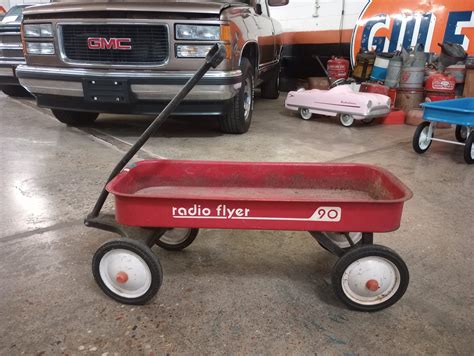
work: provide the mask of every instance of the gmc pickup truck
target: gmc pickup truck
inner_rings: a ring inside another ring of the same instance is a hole
[[[227,51],[226,59],[214,70],[208,72],[179,107],[175,114],[217,116],[222,132],[240,134],[248,131],[251,122],[255,87],[260,86],[262,97],[275,99],[279,96],[278,83],[281,46],[279,42],[280,25],[269,16],[268,6],[285,6],[289,0],[270,0],[249,4],[242,1],[152,0],[128,1],[120,0],[73,2],[69,0],[61,0],[25,10],[22,35],[25,46],[26,65],[19,66],[16,71],[21,84],[36,96],[38,106],[50,108],[58,120],[68,125],[84,125],[93,123],[100,113],[141,114],[155,114],[160,112],[169,101],[200,66],[209,49],[217,42],[223,43]]]

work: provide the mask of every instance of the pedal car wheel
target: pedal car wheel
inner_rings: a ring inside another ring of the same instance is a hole
[[[160,238],[156,240],[156,244],[162,248],[167,250],[176,251],[181,250],[187,247],[194,241],[198,234],[199,229],[180,228],[174,228],[165,232]]]
[[[363,236],[361,232],[349,232],[349,236],[354,244],[351,248],[351,246],[344,233],[326,232],[320,232],[326,236],[334,243],[343,250],[348,251],[352,248],[362,245],[363,241],[362,238]],[[327,248],[322,245],[316,238],[318,232],[312,231],[308,232],[315,238],[318,243],[323,249],[327,250]]]
[[[472,131],[466,141],[464,149],[464,158],[467,164],[473,164],[474,162],[474,131]]]
[[[312,114],[309,109],[305,108],[298,109],[298,110],[300,117],[304,120],[310,120],[312,118]]]
[[[93,275],[97,283],[106,295],[119,302],[125,304],[145,304],[155,296],[161,286],[163,277],[161,265],[157,256],[152,252],[150,248],[142,243],[126,238],[110,240],[98,248],[94,256],[92,262],[92,269]]]
[[[466,141],[467,137],[467,133],[468,131],[466,126],[460,125],[456,125],[455,134],[455,136],[458,142],[464,143]]]
[[[431,138],[433,137],[433,133],[429,134],[430,127],[429,129],[430,123],[428,122],[422,122],[417,128],[415,131],[412,142],[413,148],[417,153],[422,154],[427,151],[430,146],[432,141]]]
[[[384,309],[396,303],[404,294],[408,286],[409,280],[409,274],[407,266],[399,255],[392,250],[386,247],[378,245],[366,245],[351,250],[342,256],[337,262],[334,267],[332,275],[332,282],[335,293],[340,300],[349,307],[356,310],[370,312]]]
[[[340,117],[340,123],[345,127],[351,127],[353,124],[355,120],[354,119],[350,114],[341,114]]]
[[[375,118],[369,118],[367,119],[362,119],[362,121],[363,123],[368,125],[369,124],[370,124],[375,121]]]

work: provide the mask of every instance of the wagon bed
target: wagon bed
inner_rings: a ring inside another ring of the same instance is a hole
[[[394,230],[399,227],[403,204],[412,194],[399,180],[386,170],[374,166],[358,164],[271,163],[161,160],[141,161],[120,174],[109,183],[107,189],[116,196],[116,218],[119,223],[133,226],[152,227],[173,227],[255,229],[275,229],[292,230],[386,232]]]

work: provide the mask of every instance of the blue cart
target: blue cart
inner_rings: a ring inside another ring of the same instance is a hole
[[[427,151],[433,141],[437,141],[442,142],[460,145],[464,146],[464,158],[467,164],[474,164],[474,98],[463,98],[422,104],[424,110],[423,117],[425,121],[418,126],[413,137],[413,148],[417,153],[422,154]],[[435,125],[438,122],[452,124],[456,125],[455,137],[457,141],[446,140],[434,137]]]

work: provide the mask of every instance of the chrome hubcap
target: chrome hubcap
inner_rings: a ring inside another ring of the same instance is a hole
[[[428,135],[429,131],[429,126],[426,126],[421,132],[419,139],[419,147],[423,150],[427,149],[431,141],[431,137]]]
[[[244,90],[244,117],[246,121],[249,117],[252,105],[252,99],[253,101],[252,94],[252,82],[250,78],[245,79]]]

